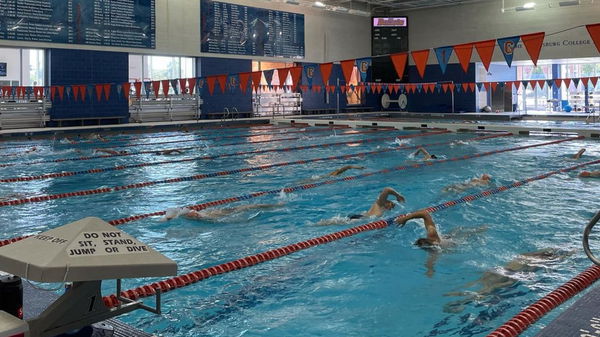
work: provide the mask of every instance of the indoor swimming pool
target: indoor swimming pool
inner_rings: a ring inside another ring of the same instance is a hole
[[[183,274],[353,227],[426,208],[564,168],[600,160],[598,142],[572,137],[521,137],[500,133],[450,133],[433,130],[352,129],[348,128],[264,126],[137,134],[106,135],[104,140],[60,136],[47,140],[0,142],[0,223],[0,240],[38,233],[92,215],[107,220],[127,219],[118,227],[177,262]],[[423,249],[412,244],[426,233],[420,220],[363,233],[209,279],[163,294],[163,316],[135,312],[120,318],[138,329],[163,336],[484,336],[536,300],[591,265],[581,248],[581,232],[594,213],[600,180],[578,178],[578,172],[600,170],[598,162],[573,171],[556,174],[514,188],[436,211],[432,215],[441,235],[451,235],[451,245],[441,249]],[[182,207],[224,200],[213,209],[266,203],[272,207],[234,212],[217,219],[195,220],[180,217],[165,221],[163,211]],[[347,216],[367,211],[385,187],[392,187],[407,199],[380,217],[351,220]],[[492,176],[490,185],[448,191],[445,187],[464,182],[486,173]],[[530,337],[562,311],[563,305],[523,334]],[[412,154],[422,145],[439,159],[425,162],[421,156]],[[124,280],[125,289],[149,283],[156,279]],[[335,177],[327,174],[346,165],[361,166]],[[578,161],[570,157],[582,148],[588,149]],[[106,295],[114,291],[113,284],[104,284]],[[338,221],[336,225],[320,225],[325,219]],[[182,149],[182,153],[164,154],[167,149]],[[527,252],[547,252],[527,258]],[[117,151],[113,155],[95,149]]]

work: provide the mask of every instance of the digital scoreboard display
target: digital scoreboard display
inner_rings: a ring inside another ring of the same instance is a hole
[[[408,17],[372,17],[372,56],[385,55],[401,52],[406,52],[409,50],[408,27]]]
[[[123,47],[144,48],[155,48],[155,0],[4,0],[0,0],[0,39],[39,42],[77,44]]]
[[[5,77],[7,76],[7,63],[2,62],[4,63],[0,63],[0,76]]]

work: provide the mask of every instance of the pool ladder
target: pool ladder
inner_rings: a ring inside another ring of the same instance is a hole
[[[588,224],[585,229],[583,235],[583,247],[586,254],[591,261],[598,265],[600,265],[600,259],[597,258],[591,251],[591,250],[589,246],[589,236],[593,228],[597,223],[600,219],[600,212],[599,210],[596,214]]]
[[[230,119],[233,121],[239,114],[239,112],[237,108],[236,107],[232,107],[231,110],[229,108],[225,107],[224,109],[224,113],[222,116],[221,122],[222,121],[227,121],[225,120]]]

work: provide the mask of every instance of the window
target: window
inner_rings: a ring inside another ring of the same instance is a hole
[[[152,56],[148,55],[139,55],[129,54],[129,77],[131,82],[140,81],[159,80],[185,78],[192,78],[196,76],[195,65],[195,58],[191,57]]]
[[[0,49],[0,63],[6,63],[6,76],[0,76],[0,85],[23,86],[45,86],[45,81],[44,75],[45,71],[45,55],[44,50],[38,49],[1,48]]]

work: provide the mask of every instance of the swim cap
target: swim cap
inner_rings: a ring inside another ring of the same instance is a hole
[[[582,171],[579,175],[579,176],[584,177],[588,177],[592,174],[588,171]]]

